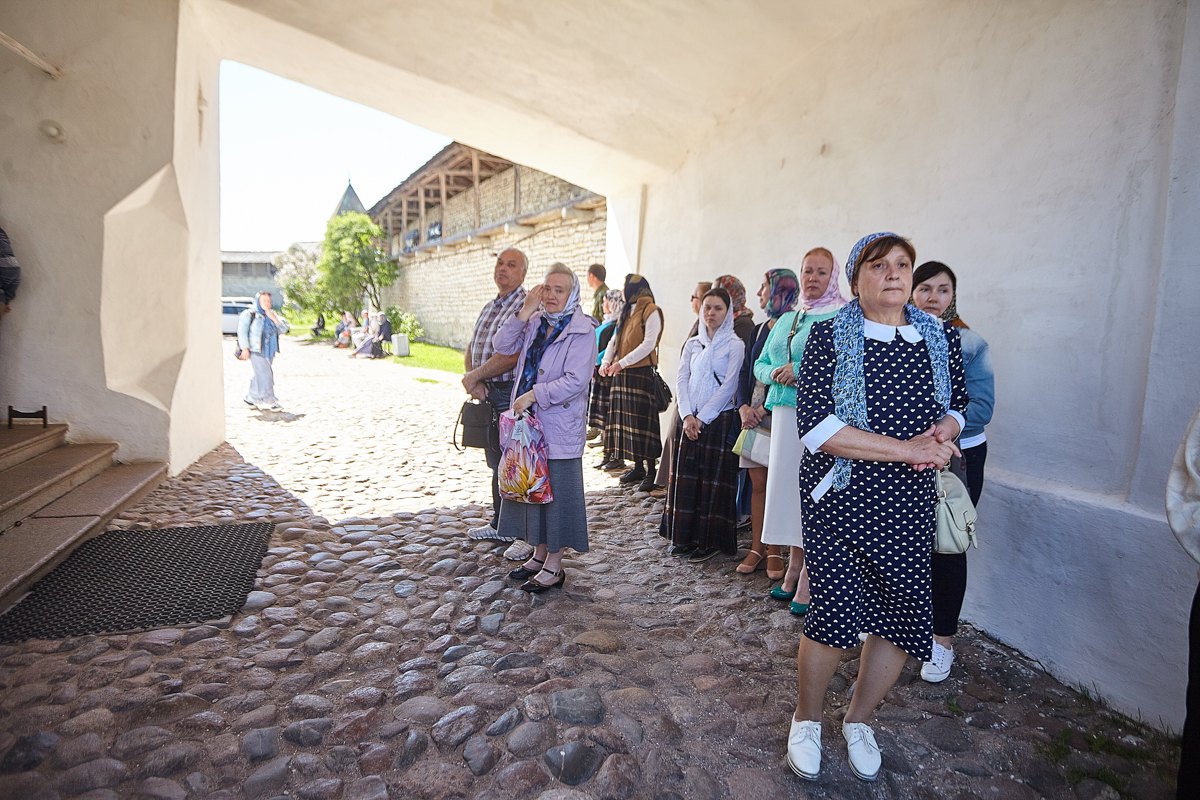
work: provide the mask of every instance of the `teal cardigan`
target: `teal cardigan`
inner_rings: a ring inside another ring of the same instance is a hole
[[[814,323],[833,318],[840,308],[826,313],[807,314],[799,323],[792,341],[790,359],[786,352],[788,338],[797,312],[788,312],[781,316],[772,328],[761,354],[754,364],[753,371],[756,379],[763,382],[768,388],[765,409],[770,410],[776,405],[796,406],[796,388],[775,383],[769,378],[772,372],[790,360],[793,364],[793,369],[798,375],[805,342]]]

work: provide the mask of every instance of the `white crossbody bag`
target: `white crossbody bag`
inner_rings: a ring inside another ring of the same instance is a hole
[[[936,513],[937,525],[935,547],[936,552],[944,554],[962,554],[972,545],[978,548],[976,532],[977,512],[970,498],[967,488],[959,478],[947,468],[938,471],[938,501]]]

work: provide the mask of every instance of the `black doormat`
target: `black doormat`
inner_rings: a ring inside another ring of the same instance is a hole
[[[274,526],[266,523],[141,531],[109,531],[84,543],[50,573],[36,583],[23,599],[0,617],[0,643],[15,643],[35,638],[55,639],[92,634],[111,634],[202,623],[238,613],[253,587]]]

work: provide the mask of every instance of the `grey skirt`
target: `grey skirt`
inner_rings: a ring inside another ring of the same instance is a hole
[[[503,537],[519,538],[534,546],[546,544],[551,553],[566,547],[582,553],[589,551],[582,465],[582,458],[569,459],[552,459],[548,461],[550,485],[554,500],[544,504],[530,504],[507,500],[502,501],[497,533]]]

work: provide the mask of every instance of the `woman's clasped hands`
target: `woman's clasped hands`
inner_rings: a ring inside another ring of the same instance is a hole
[[[961,457],[962,453],[953,441],[958,432],[956,423],[950,417],[933,425],[922,434],[908,441],[909,448],[909,457],[904,460],[911,464],[916,471],[927,469],[941,469],[948,465],[952,457],[956,455]]]
[[[692,441],[696,441],[702,429],[702,424],[698,418],[692,415],[688,415],[683,422],[683,433]]]

